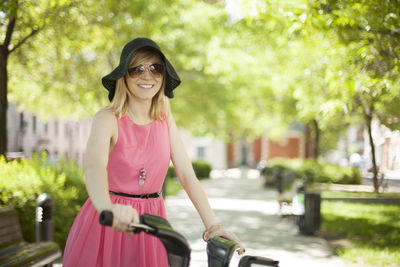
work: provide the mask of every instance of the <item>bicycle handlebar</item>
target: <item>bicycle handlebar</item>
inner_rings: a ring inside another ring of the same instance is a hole
[[[191,250],[184,236],[173,230],[172,228],[166,219],[156,215],[146,214],[140,215],[140,224],[135,224],[131,223],[127,226],[134,229],[134,233],[138,233],[143,231],[160,239],[167,251],[170,266],[188,267],[190,262],[190,256]],[[233,253],[237,246],[234,242],[221,237],[215,236],[210,239],[207,244],[207,249],[209,266],[213,267],[228,266]],[[248,267],[255,264],[262,266],[273,266],[277,267],[279,262],[267,258],[248,256],[243,256],[239,264],[239,267]],[[99,220],[100,224],[104,226],[112,226],[113,222],[113,214],[110,210],[105,210],[100,213]]]
[[[100,213],[99,221],[101,225],[106,226],[112,226],[113,220],[113,213],[111,211],[105,210]]]

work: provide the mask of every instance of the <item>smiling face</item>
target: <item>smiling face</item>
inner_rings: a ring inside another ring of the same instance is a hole
[[[126,74],[125,78],[127,85],[132,97],[142,100],[151,100],[163,86],[164,74],[164,65],[161,58],[156,54],[150,54],[146,53],[138,52],[132,59],[128,69],[128,73]]]

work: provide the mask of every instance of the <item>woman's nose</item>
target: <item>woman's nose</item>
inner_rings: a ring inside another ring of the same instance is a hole
[[[141,75],[141,78],[144,79],[152,79],[153,77],[149,69],[147,68],[146,67],[144,71]]]

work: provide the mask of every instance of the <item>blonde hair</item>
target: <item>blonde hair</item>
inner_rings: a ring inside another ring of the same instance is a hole
[[[126,114],[127,114],[129,106],[129,96],[132,94],[127,87],[125,80],[125,75],[116,81],[115,93],[110,105],[106,108],[110,109],[120,118]],[[162,84],[160,89],[152,99],[150,108],[149,113],[149,117],[154,120],[161,120],[166,118],[168,110],[168,102],[167,98],[164,93],[165,84],[166,76],[164,72]],[[154,56],[161,58],[159,54],[152,49],[148,48],[144,48],[136,51],[132,57],[131,62],[134,63],[141,59],[145,60]],[[165,63],[163,63],[164,67],[165,70]]]

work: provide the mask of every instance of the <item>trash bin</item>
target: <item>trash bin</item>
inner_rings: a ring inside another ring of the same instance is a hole
[[[44,193],[37,198],[36,205],[36,242],[47,241],[53,241],[54,234],[53,215],[52,217],[54,202],[50,196]]]
[[[321,197],[319,192],[306,192],[304,185],[299,185],[297,192],[293,199],[292,204],[292,211],[295,216],[295,223],[297,228],[300,233],[308,235],[313,235],[320,227],[320,223],[321,219],[320,210]]]
[[[305,197],[305,229],[302,231],[306,234],[313,235],[318,229],[319,231],[321,220],[320,207],[321,201],[321,197],[319,192],[306,192]]]

